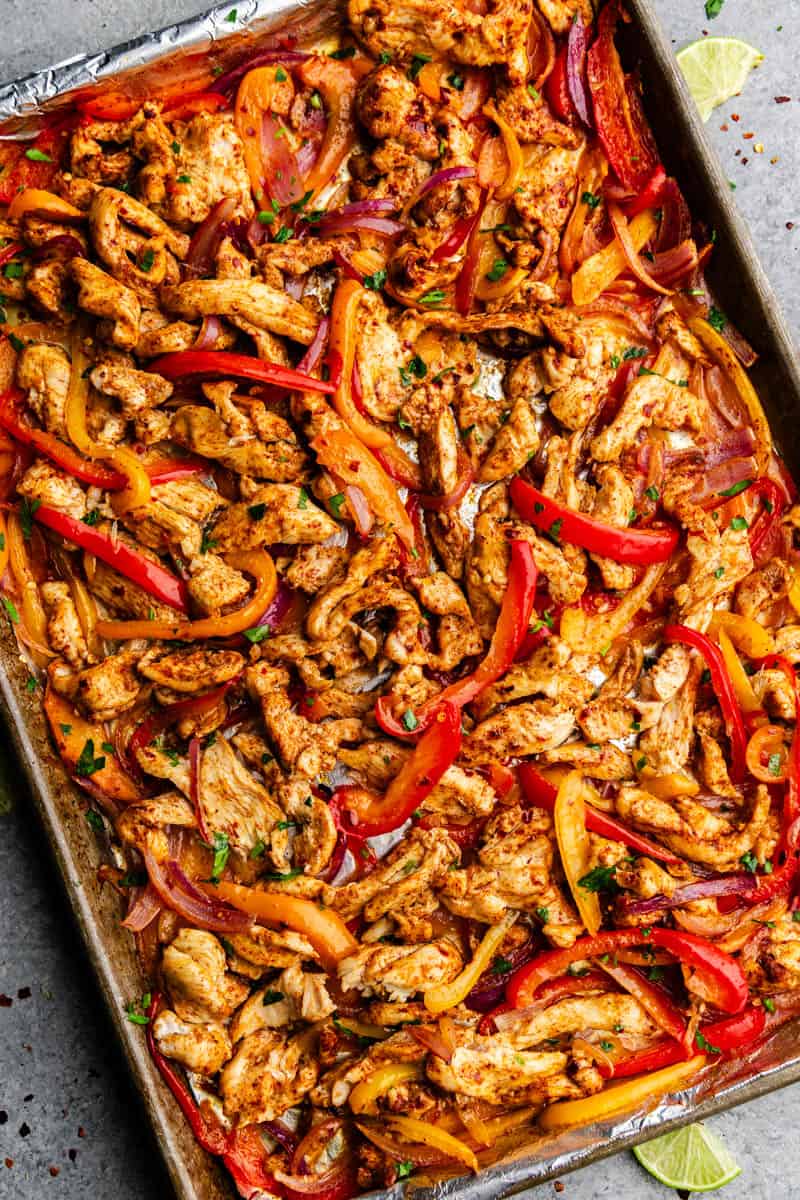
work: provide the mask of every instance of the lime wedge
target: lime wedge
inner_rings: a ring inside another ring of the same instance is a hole
[[[714,109],[742,91],[750,71],[762,61],[764,56],[756,49],[740,39],[728,37],[709,37],[694,42],[682,49],[677,55],[677,60],[703,120],[707,121]]]
[[[660,1182],[671,1188],[694,1192],[702,1192],[715,1190],[734,1180],[742,1171],[720,1139],[702,1124],[695,1123],[667,1133],[633,1149],[633,1153],[641,1165]]]

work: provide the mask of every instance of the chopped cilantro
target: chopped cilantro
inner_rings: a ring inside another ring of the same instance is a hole
[[[408,73],[410,79],[415,80],[424,66],[431,61],[431,56],[420,53],[413,55],[411,63]]]
[[[408,1178],[414,1170],[414,1164],[411,1160],[408,1160],[397,1163],[396,1169],[397,1179],[403,1179]]]
[[[104,832],[105,826],[101,814],[93,809],[88,809],[85,815],[87,823],[94,832]]]
[[[191,176],[187,174],[182,174],[177,177],[177,182],[181,184],[187,184],[191,183]]]
[[[781,772],[782,757],[780,753],[776,752],[769,755],[768,762],[768,772],[774,776],[779,776]]]
[[[282,244],[287,242],[294,236],[293,231],[288,226],[284,226],[275,233],[274,242]]]
[[[307,509],[309,496],[308,493],[304,487],[300,487],[298,495],[297,508],[303,510]]]
[[[728,488],[717,493],[719,495],[725,497],[734,497],[750,487],[753,481],[749,478],[740,481]]]
[[[545,924],[549,923],[550,914],[548,907],[540,906],[535,909],[535,915]]]
[[[267,624],[256,627],[243,631],[244,636],[253,644],[257,644],[269,638],[272,632],[271,627]]]
[[[141,260],[140,267],[143,272],[147,273],[152,269],[155,258],[155,254],[152,248],[148,248],[143,255]]]
[[[496,282],[503,278],[507,272],[509,265],[507,261],[503,258],[499,258],[494,260],[492,267],[486,274],[486,278],[492,282]]]
[[[442,303],[446,297],[444,291],[440,289],[432,289],[419,297],[419,302],[425,304],[437,305]]]
[[[419,355],[415,355],[408,363],[406,367],[400,367],[399,371],[401,382],[404,386],[412,386],[412,377],[419,379],[425,378],[427,372],[427,365]]]
[[[52,157],[46,153],[34,147],[29,149],[25,153],[25,155],[30,161],[52,163],[53,161]]]
[[[755,855],[752,851],[749,851],[742,855],[739,860],[746,870],[755,873],[758,866],[758,861]]]
[[[287,75],[283,68],[278,66],[275,72],[275,78],[277,82],[285,82],[287,79]]]
[[[630,361],[646,357],[648,352],[647,348],[644,347],[630,346],[623,351],[622,359],[625,361]]]
[[[601,197],[589,191],[584,191],[581,197],[582,202],[592,209],[596,209],[601,203]]]
[[[708,318],[708,322],[716,331],[721,333],[724,329],[727,323],[727,319],[723,313],[713,305],[709,311]]]
[[[75,770],[77,775],[84,777],[88,777],[105,767],[106,761],[104,756],[95,757],[94,748],[94,743],[92,739],[87,739],[76,763]]]
[[[201,539],[200,549],[200,553],[203,554],[210,552],[218,545],[218,540],[210,536],[204,532]]]
[[[578,880],[578,885],[586,891],[590,892],[613,891],[619,890],[615,880],[616,866],[605,867],[597,866]]]
[[[330,508],[332,509],[335,516],[340,516],[340,511],[345,501],[345,493],[337,493],[336,495],[329,497],[328,502]]]
[[[100,510],[95,508],[91,510],[82,518],[82,522],[90,526],[96,526],[101,521],[102,517]]]
[[[263,225],[270,225],[274,223],[275,219],[275,215],[272,211],[262,210],[257,215],[258,222]]]
[[[742,516],[735,516],[730,523],[730,528],[735,531],[740,531],[748,528],[748,521]]]
[[[387,277],[387,271],[384,267],[377,270],[373,273],[364,277],[364,286],[371,290],[379,291],[385,284]]]
[[[36,512],[41,506],[41,500],[36,499],[30,500],[26,497],[21,500],[19,512],[20,526],[25,540],[30,540],[33,528],[33,519]]]
[[[253,505],[248,506],[248,515],[255,520],[260,520],[265,515],[266,509],[266,503],[258,503]]]
[[[447,77],[447,81],[455,90],[460,91],[464,90],[465,81],[463,76],[457,73],[454,73]]]
[[[276,1003],[284,999],[284,994],[279,991],[271,989],[266,989],[262,999],[262,1003],[265,1007]]]
[[[654,485],[649,487],[645,490],[645,494],[651,501],[656,502],[659,500],[660,493],[658,488]]]
[[[409,707],[403,714],[401,720],[404,727],[408,732],[411,732],[418,727],[418,720],[413,712]]]
[[[19,615],[15,605],[8,597],[3,596],[2,601],[10,621],[13,625],[19,623]]]
[[[260,838],[253,846],[250,852],[249,856],[252,860],[263,856],[266,848],[266,843]]]
[[[225,19],[227,22],[232,24],[236,22],[237,18],[237,9],[233,8],[228,14]]]
[[[23,267],[22,263],[16,261],[12,261],[7,263],[3,269],[4,277],[11,279],[20,279],[23,275]]]
[[[355,56],[356,52],[355,46],[348,46],[329,53],[329,57],[336,60],[344,60]]]
[[[149,1008],[152,1000],[151,994],[148,992],[143,995],[139,1001],[131,1001],[125,1008],[126,1015],[129,1022],[139,1025],[146,1025],[150,1022],[145,1010]]]

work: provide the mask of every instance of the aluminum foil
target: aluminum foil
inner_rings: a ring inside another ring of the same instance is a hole
[[[211,59],[214,66],[227,71],[249,53],[291,36],[301,45],[332,35],[342,17],[335,0],[237,0],[235,24],[230,19],[232,0],[204,14],[93,55],[79,56],[0,87],[0,137],[33,136],[43,119],[81,96],[122,88],[132,96],[143,96],[179,77],[190,83],[193,69]],[[401,1196],[404,1191],[439,1200],[489,1200],[523,1192],[547,1180],[614,1153],[669,1128],[698,1119],[800,1080],[800,1020],[785,1024],[756,1050],[701,1073],[690,1088],[655,1102],[633,1114],[544,1137],[529,1126],[504,1139],[495,1149],[498,1161],[484,1167],[476,1177],[429,1180],[419,1176],[375,1196]],[[719,210],[717,223],[735,249],[742,286],[756,296],[761,309],[761,339],[774,362],[787,410],[800,414],[800,381],[791,357],[791,343],[754,253],[748,233],[733,210],[727,187],[674,65],[667,43],[645,0],[627,0],[637,18],[642,45],[659,86],[669,92],[671,120],[677,124],[685,170],[701,175],[707,203]],[[23,686],[13,687],[10,676],[3,681],[3,706],[19,725],[15,740],[29,761],[26,770],[43,809],[48,807],[48,789],[37,764],[30,762],[31,746],[46,745],[40,713],[30,712]],[[217,1184],[194,1186],[190,1150],[176,1147],[169,1125],[152,1106],[156,1129],[170,1146],[167,1155],[175,1188],[182,1197],[220,1196]],[[95,963],[98,959],[93,930],[83,921],[84,933]],[[138,1061],[133,1064],[146,1090],[151,1091],[152,1079]],[[68,888],[67,853],[57,849]],[[69,835],[49,829],[55,845],[63,835],[65,846]],[[107,967],[100,958],[101,980],[108,987]],[[124,1042],[131,1028],[116,1022]],[[731,298],[725,307],[736,308]]]

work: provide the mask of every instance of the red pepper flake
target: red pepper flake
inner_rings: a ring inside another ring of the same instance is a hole
[[[562,1182],[557,1180],[554,1184],[554,1189],[557,1193],[561,1193],[565,1190],[565,1186]]]
[[[788,221],[787,223],[786,221],[786,226],[787,230],[793,230],[794,226],[794,222],[790,221]]]
[[[7,1168],[11,1169],[14,1165],[14,1161],[11,1157],[6,1157],[4,1161]]]
[[[747,165],[748,161],[749,163],[749,158],[747,157],[742,157],[741,161],[742,165]]]
[[[777,104],[782,104],[787,103],[791,101],[791,97],[789,96],[782,95],[774,97],[774,102]]]
[[[57,1177],[60,1173],[60,1167],[50,1165],[49,1169],[49,1173],[53,1178]]]
[[[10,1007],[13,1003],[13,999],[4,993],[0,995],[0,1007]]]
[[[78,1137],[82,1139],[86,1137],[86,1133],[84,1127],[83,1128],[82,1126],[78,1128]]]
[[[25,1095],[23,1098],[23,1102],[27,1103],[33,1100],[34,1096],[31,1092],[30,1094]]]
[[[749,140],[753,139],[755,135],[754,134],[753,132],[746,132],[742,135],[745,140]]]
[[[732,113],[731,115],[731,119],[736,122],[739,122],[741,116],[737,113]]]
[[[723,123],[720,127],[721,131],[725,132],[729,131],[729,126],[727,123]]]

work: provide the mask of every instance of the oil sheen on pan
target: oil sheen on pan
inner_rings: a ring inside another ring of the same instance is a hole
[[[502,3],[490,15],[457,5],[434,21],[428,5],[368,6],[353,0],[334,38],[308,46],[288,37],[215,70],[212,58],[142,96],[124,87],[80,94],[27,141],[0,143],[3,291],[8,308],[0,352],[3,603],[57,752],[107,850],[100,878],[120,894],[145,983],[126,1013],[201,1147],[222,1160],[239,1194],[343,1200],[397,1184],[463,1177],[530,1142],[557,1150],[565,1136],[724,1076],[726,1064],[753,1056],[800,1008],[797,917],[800,587],[795,578],[796,493],[749,373],[758,356],[708,289],[715,241],[661,161],[636,75],[623,68],[616,41],[627,15],[619,3]]]

